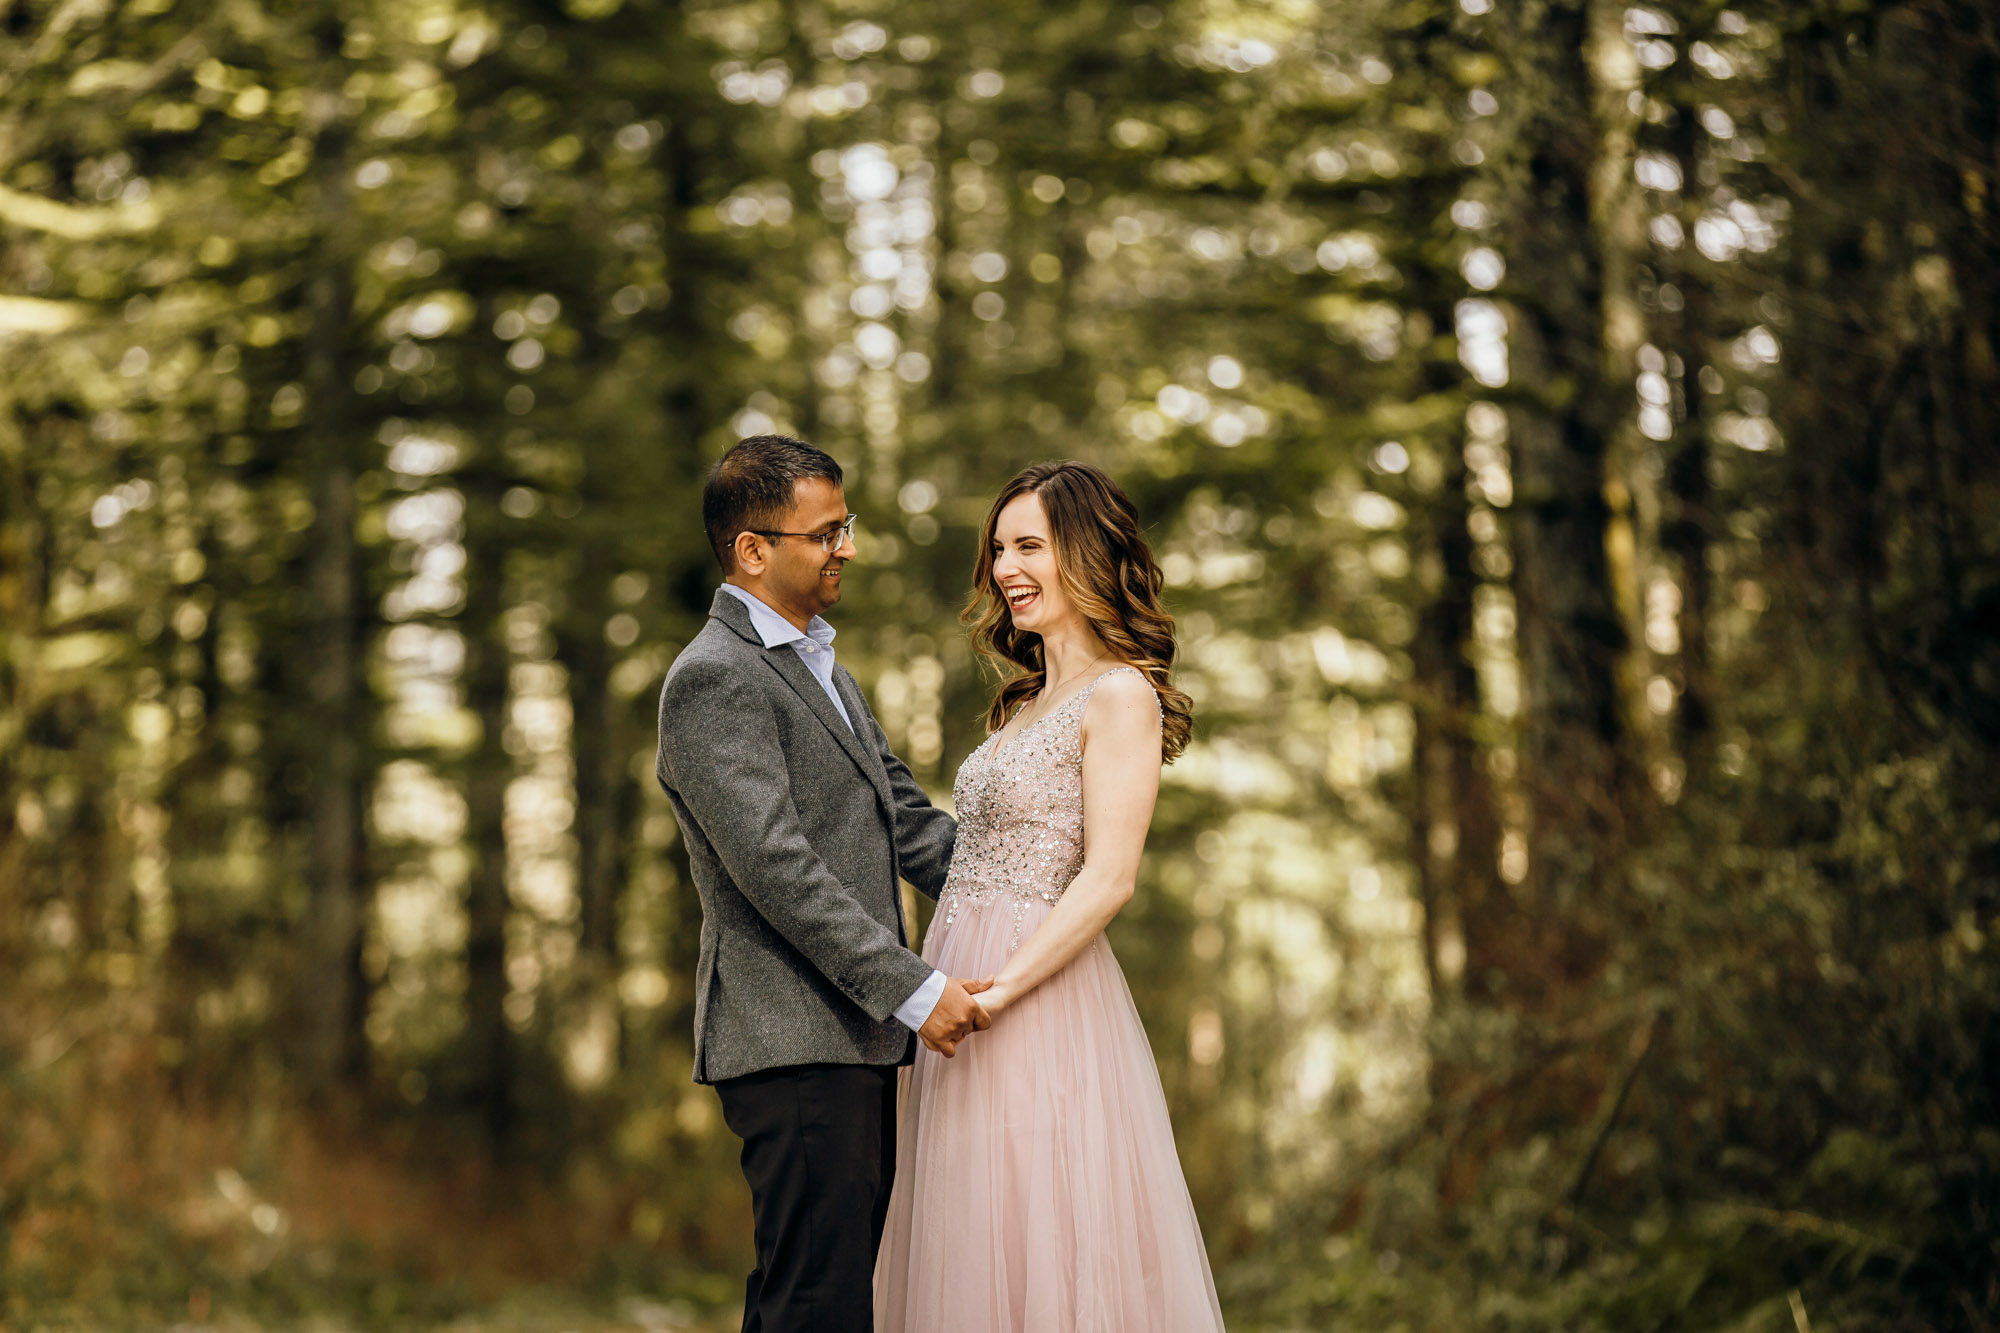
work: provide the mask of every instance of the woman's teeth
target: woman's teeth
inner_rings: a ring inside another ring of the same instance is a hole
[[[1006,596],[1011,606],[1018,608],[1023,606],[1037,595],[1039,590],[1031,587],[1006,590]]]

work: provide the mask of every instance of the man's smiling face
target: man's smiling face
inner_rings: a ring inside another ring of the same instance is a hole
[[[839,547],[830,553],[809,537],[760,538],[767,559],[760,580],[766,601],[799,624],[807,621],[840,601],[843,566],[855,555],[853,544],[843,538]],[[796,482],[792,508],[773,525],[773,529],[793,533],[829,533],[840,529],[848,514],[842,486],[816,476]]]

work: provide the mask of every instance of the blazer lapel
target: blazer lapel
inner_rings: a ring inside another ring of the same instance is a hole
[[[811,710],[847,753],[878,793],[886,808],[893,808],[893,798],[879,760],[842,718],[816,678],[790,645],[764,649],[765,659]],[[851,716],[859,716],[849,704]]]
[[[858,685],[844,669],[836,667],[832,677],[850,718],[854,719],[857,730],[871,714],[864,699],[860,695]],[[888,775],[879,752],[864,734],[860,739],[866,758],[864,765],[877,780],[881,790],[888,791]]]
[[[816,678],[789,644],[765,649],[745,605],[733,595],[718,588],[708,613],[751,644],[760,648],[768,664],[780,675],[829,731],[874,787],[886,810],[894,811],[894,799],[884,767],[872,746],[862,741],[853,729],[842,719]],[[850,717],[859,718],[867,715],[848,690],[842,693]],[[836,671],[835,682],[838,690],[843,673]]]

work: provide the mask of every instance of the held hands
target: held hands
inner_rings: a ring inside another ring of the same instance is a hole
[[[978,1004],[989,1018],[996,1018],[1018,997],[1011,984],[1003,980],[989,978],[982,986],[982,991]]]
[[[989,1013],[971,997],[992,987],[993,979],[971,980],[948,978],[943,992],[931,1014],[918,1032],[927,1048],[947,1058],[954,1057],[958,1044],[974,1031],[984,1031],[992,1025]]]

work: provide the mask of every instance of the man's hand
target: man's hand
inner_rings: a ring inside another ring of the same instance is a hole
[[[947,1058],[953,1058],[958,1044],[974,1031],[989,1029],[992,1020],[983,1008],[970,997],[992,986],[992,979],[970,980],[948,978],[942,995],[918,1034],[928,1048]]]

